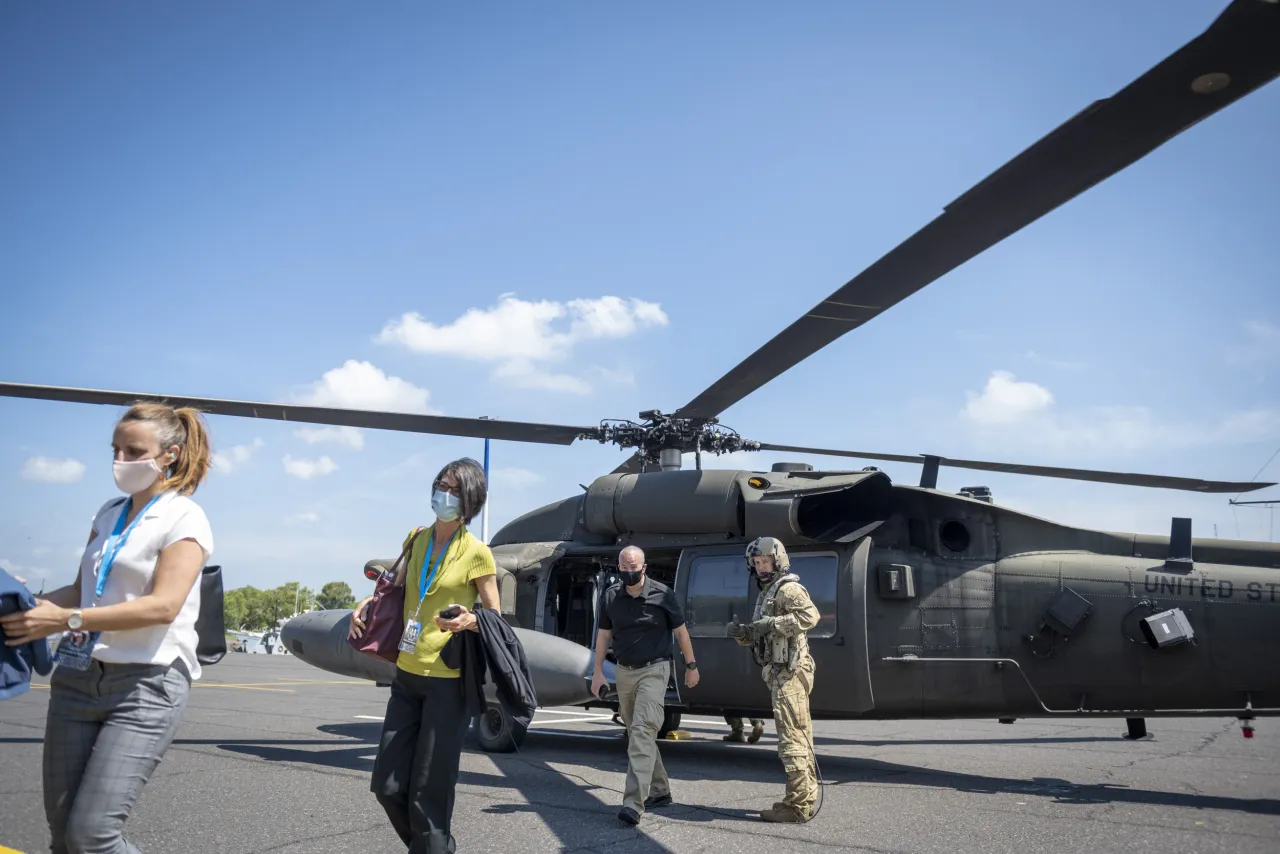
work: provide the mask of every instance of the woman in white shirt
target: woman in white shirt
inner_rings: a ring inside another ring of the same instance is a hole
[[[52,677],[43,760],[44,800],[54,854],[108,851],[136,854],[137,849],[123,838],[123,826],[149,778],[171,742],[185,710],[191,681],[200,675],[195,624],[200,607],[199,575],[213,550],[212,532],[203,510],[190,498],[209,471],[210,451],[207,430],[197,410],[141,402],[130,408],[116,425],[113,438],[115,482],[126,497],[109,500],[96,515],[75,583],[54,591],[29,610],[0,618],[7,645],[13,645],[63,632]]]

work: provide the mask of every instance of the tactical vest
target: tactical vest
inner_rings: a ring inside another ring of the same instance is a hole
[[[757,665],[766,668],[765,679],[770,682],[771,671],[785,670],[788,676],[794,672],[808,648],[807,638],[804,632],[794,636],[782,636],[774,631],[752,645],[752,654]],[[765,616],[781,616],[781,612],[776,608],[776,598],[785,584],[800,581],[797,575],[788,573],[775,581],[761,593],[755,605],[753,621]]]

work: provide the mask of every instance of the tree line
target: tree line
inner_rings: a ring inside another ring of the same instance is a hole
[[[355,607],[356,599],[347,582],[336,581],[325,584],[317,595],[306,587],[299,587],[299,582],[291,582],[271,590],[263,590],[248,586],[226,591],[224,595],[224,623],[227,630],[257,631],[276,626],[281,620],[309,610],[348,609]]]

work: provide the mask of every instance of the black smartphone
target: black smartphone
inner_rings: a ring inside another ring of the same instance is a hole
[[[441,619],[449,620],[454,619],[460,615],[462,611],[461,606],[457,605],[451,605],[450,607],[442,610],[438,613]]]

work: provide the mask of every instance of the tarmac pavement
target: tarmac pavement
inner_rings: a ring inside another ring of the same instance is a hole
[[[518,754],[488,754],[469,743],[462,760],[453,825],[459,852],[596,852],[635,854],[718,851],[769,854],[816,851],[1023,854],[1034,851],[1259,853],[1280,851],[1280,720],[1258,720],[1256,738],[1245,740],[1235,719],[1150,719],[1151,741],[1126,741],[1123,720],[1020,720],[1009,726],[990,721],[816,722],[815,739],[825,790],[821,813],[805,826],[764,824],[757,814],[782,796],[784,780],[770,721],[759,744],[725,744],[723,720],[690,716],[680,724],[693,738],[661,743],[677,803],[646,815],[637,829],[617,821],[627,761],[620,728],[606,711],[544,708]],[[127,825],[128,838],[146,854],[245,854],[404,850],[367,787],[387,692],[369,683],[332,676],[288,656],[230,654],[196,683],[182,728]],[[0,847],[31,854],[49,850],[39,779],[48,681],[42,679],[24,696],[0,702]]]

